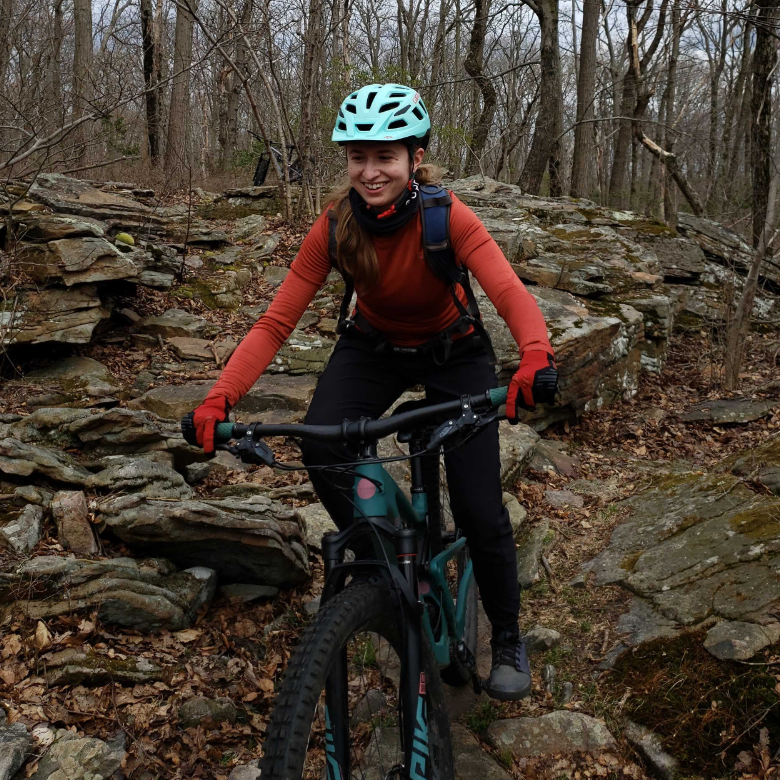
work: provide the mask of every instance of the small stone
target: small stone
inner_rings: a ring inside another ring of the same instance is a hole
[[[546,690],[551,694],[553,694],[555,687],[555,682],[557,675],[557,671],[554,665],[548,664],[543,667],[541,675],[542,680],[545,684]]]
[[[528,588],[538,579],[539,573],[540,558],[549,532],[549,525],[548,521],[543,521],[528,532],[526,537],[520,544],[516,551],[518,578],[521,588]]]
[[[208,476],[211,471],[211,466],[209,462],[195,462],[184,467],[184,476],[187,483],[191,485],[196,484],[202,481]]]
[[[273,632],[281,630],[287,625],[287,619],[285,615],[281,615],[277,617],[263,628],[263,633],[264,637],[266,637]]]
[[[182,337],[201,338],[216,335],[220,331],[219,327],[208,322],[205,318],[180,309],[168,309],[162,315],[146,317],[137,325],[140,333],[158,334],[164,338]]]
[[[571,681],[567,681],[562,684],[561,688],[560,697],[560,702],[563,706],[567,704],[572,700],[574,693],[574,687]]]
[[[154,385],[155,375],[148,371],[140,371],[137,375],[133,384],[132,390],[138,393],[142,394],[149,390]]]
[[[257,780],[261,777],[260,762],[259,758],[243,765],[237,766],[232,770],[227,780]]]
[[[184,337],[175,337],[168,339],[168,343],[180,359],[201,361],[215,363],[215,354],[220,363],[224,364],[232,354],[238,344],[232,340],[216,343],[203,339]]]
[[[703,645],[712,655],[721,660],[735,660],[742,661],[750,659],[763,648],[780,640],[780,623],[775,622],[766,625],[737,621],[724,621],[717,624],[708,631]]]
[[[10,780],[21,767],[32,748],[32,740],[26,726],[20,722],[10,725],[0,725],[0,780]]]
[[[661,741],[656,734],[645,727],[630,720],[626,720],[623,734],[632,745],[637,748],[650,765],[656,775],[663,780],[673,780],[679,775],[679,765],[675,758],[664,751]]]
[[[587,580],[589,575],[589,571],[584,571],[580,572],[570,579],[568,583],[570,587],[578,589],[587,589]]]
[[[268,309],[268,302],[264,302],[253,306],[242,306],[239,311],[241,313],[254,320],[259,319]]]
[[[504,492],[502,496],[502,502],[508,513],[513,532],[513,536],[516,538],[527,516],[527,511],[520,503],[517,498],[508,492]]]
[[[310,601],[305,604],[303,608],[305,614],[309,617],[315,617],[319,610],[321,600],[319,596]]]
[[[351,720],[353,727],[359,723],[371,723],[388,708],[388,704],[386,698],[380,689],[373,688],[368,690],[361,700],[357,704],[354,709]]]
[[[41,537],[44,514],[42,507],[33,504],[29,504],[20,510],[16,515],[9,513],[10,519],[6,520],[0,520],[0,546],[5,547],[20,555],[29,554],[39,542]]]
[[[258,214],[253,214],[235,221],[232,233],[235,238],[241,240],[250,238],[265,229],[266,225],[266,218]]]
[[[59,729],[51,746],[40,760],[35,771],[31,776],[34,780],[97,780],[108,780],[120,769],[127,753],[121,744],[107,743],[99,739],[90,737],[79,738],[76,734],[63,729]]]
[[[82,491],[60,491],[53,496],[51,507],[53,517],[57,526],[58,536],[60,542],[65,548],[73,551],[76,555],[81,557],[95,555],[99,550],[91,524],[85,496]]]
[[[311,311],[305,311],[301,317],[298,323],[297,327],[303,329],[304,329],[316,324],[319,320],[319,316],[315,312]]]
[[[230,698],[222,697],[213,700],[203,696],[199,696],[188,700],[179,707],[179,723],[181,727],[186,728],[201,726],[208,728],[213,728],[224,722],[234,723],[237,716],[237,710]]]
[[[616,646],[609,650],[602,660],[598,665],[598,669],[602,671],[608,670],[613,668],[620,657],[628,650],[628,646],[622,643],[618,643]]]
[[[518,757],[533,757],[558,753],[567,754],[578,752],[598,753],[616,747],[616,741],[603,722],[585,714],[564,710],[558,710],[540,717],[523,717],[497,721],[489,726],[487,737],[489,742],[500,751],[508,748]]]
[[[576,494],[569,490],[546,490],[544,495],[547,503],[556,508],[562,508],[566,507],[581,508],[585,505],[582,496]]]
[[[259,600],[265,600],[275,598],[279,593],[279,588],[274,586],[260,585],[248,583],[234,583],[222,586],[219,590],[220,595],[228,599],[236,600],[242,603],[250,603]]]
[[[22,505],[33,504],[48,509],[50,506],[53,493],[43,488],[30,485],[24,485],[14,489],[15,503]]]
[[[536,445],[533,456],[528,465],[531,470],[546,473],[552,473],[571,478],[576,477],[581,463],[578,458],[571,456],[562,450],[559,443],[541,439]]]
[[[338,322],[335,318],[326,318],[328,317],[320,319],[318,326],[319,331],[329,336],[336,335]]]
[[[273,287],[279,287],[289,273],[289,268],[269,265],[263,270],[263,279]]]
[[[528,654],[534,654],[548,651],[556,647],[560,644],[561,634],[557,631],[538,625],[523,635]]]
[[[163,678],[163,669],[144,657],[123,659],[106,657],[94,651],[86,652],[73,647],[53,654],[46,661],[46,680],[49,685],[100,685],[112,682],[132,684],[152,682]]]

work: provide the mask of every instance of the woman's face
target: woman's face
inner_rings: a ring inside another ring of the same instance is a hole
[[[413,161],[410,161],[408,147],[400,142],[383,143],[379,142],[356,143],[346,144],[349,179],[353,187],[370,206],[375,207],[389,206],[399,199],[411,176],[411,171],[420,165],[425,151],[421,148],[416,149]]]

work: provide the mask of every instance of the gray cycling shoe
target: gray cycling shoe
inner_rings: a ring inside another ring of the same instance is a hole
[[[531,693],[531,673],[525,645],[523,639],[516,636],[511,638],[501,638],[492,640],[492,668],[489,678],[483,682],[483,688],[491,698],[504,701],[515,701],[524,698]]]

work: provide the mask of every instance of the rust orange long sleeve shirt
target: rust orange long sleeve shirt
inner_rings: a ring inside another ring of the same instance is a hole
[[[453,323],[459,315],[447,285],[430,270],[423,256],[421,219],[419,214],[393,235],[373,237],[380,269],[379,282],[369,291],[357,291],[357,307],[369,323],[398,346],[415,346],[423,343]],[[225,397],[233,407],[259,378],[290,334],[332,269],[328,248],[328,218],[324,213],[315,222],[269,308],[240,343],[208,397]],[[451,194],[450,241],[457,261],[472,273],[507,324],[520,350],[544,350],[553,355],[542,313],[483,224],[471,209]],[[462,303],[466,304],[465,292],[459,288],[458,293]]]

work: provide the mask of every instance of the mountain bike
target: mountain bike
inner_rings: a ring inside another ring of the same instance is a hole
[[[351,444],[360,453],[354,462],[324,468],[354,475],[352,524],[342,531],[325,534],[322,540],[325,580],[319,611],[306,629],[289,662],[266,733],[261,770],[262,780],[452,780],[455,775],[448,717],[442,682],[458,686],[471,682],[477,694],[482,688],[476,669],[478,595],[466,542],[453,525],[440,465],[442,455],[504,417],[497,409],[506,401],[506,387],[430,406],[420,401],[405,402],[391,415],[377,420],[366,419],[334,425],[277,425],[220,423],[214,441],[245,462],[281,467],[262,437],[285,436]],[[382,464],[409,458],[411,470],[411,500],[407,497]],[[409,456],[378,458],[377,441],[393,434],[409,447]],[[195,435],[191,425],[184,438]]]
[[[263,186],[269,170],[272,154],[276,161],[277,170],[282,170],[283,162],[283,156],[280,148],[281,144],[270,142],[270,148],[260,153],[253,178],[253,186]],[[303,179],[302,167],[299,160],[293,157],[295,150],[295,145],[286,145],[289,177],[291,183],[299,182]],[[252,134],[256,139],[262,140],[260,137],[253,133]]]

